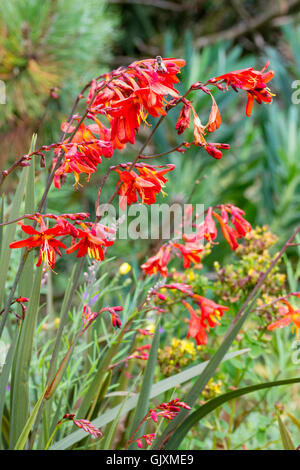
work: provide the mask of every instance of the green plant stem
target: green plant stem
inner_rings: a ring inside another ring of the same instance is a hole
[[[55,426],[54,430],[51,435],[44,449],[44,450],[48,450],[49,447],[57,431],[59,426],[57,426],[59,425]]]
[[[135,442],[134,438],[136,435],[138,431],[146,420],[148,419],[149,415],[149,410],[144,417],[140,422],[133,433],[130,437],[126,444],[125,443],[124,449],[127,450],[130,444],[134,442]]]
[[[26,261],[29,251],[27,249],[21,259],[20,264],[13,283],[7,303],[1,316],[0,333],[0,338],[1,338],[5,325],[9,310],[12,301],[19,281]]]
[[[231,444],[231,439],[230,435],[232,434],[234,422],[235,411],[236,403],[236,399],[232,400],[230,417],[229,422],[228,429],[227,446],[227,450],[230,450]]]

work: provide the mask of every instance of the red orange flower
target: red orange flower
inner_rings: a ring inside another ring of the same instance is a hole
[[[167,277],[168,271],[167,265],[170,259],[171,249],[171,245],[163,245],[159,250],[157,254],[149,258],[141,267],[146,274],[150,275],[155,274],[159,272],[163,277]]]
[[[193,243],[188,243],[184,244],[174,243],[173,246],[179,250],[183,258],[183,261],[184,269],[186,269],[190,267],[191,263],[195,264],[200,262],[201,260],[200,253],[204,252],[203,251],[203,247],[195,244]]]
[[[193,300],[200,306],[201,310],[202,319],[204,323],[207,322],[208,327],[214,327],[215,325],[220,319],[223,316],[224,312],[229,310],[229,307],[222,305],[218,304],[210,299],[204,297],[197,294],[193,294]]]
[[[146,351],[150,350],[151,346],[151,344],[147,344],[136,348],[135,352],[127,357],[126,360],[134,359],[134,358],[143,360],[147,360],[148,358],[148,354]]]
[[[199,315],[189,303],[184,300],[181,301],[186,307],[189,311],[191,316],[190,319],[189,328],[187,338],[195,338],[197,345],[207,344],[207,331],[211,328],[215,326],[223,315],[225,310],[226,311],[230,309],[226,306],[220,305],[211,300],[201,296],[194,294],[193,299],[198,305],[200,307],[200,311]]]
[[[212,216],[213,212],[212,207],[210,207],[207,212],[205,219],[203,228],[204,230],[204,237],[209,241],[213,241],[216,239],[217,235],[217,228]]]
[[[91,87],[88,98],[89,105],[91,98],[98,89],[99,91],[90,109],[91,114],[102,114],[106,116],[110,125],[111,131],[111,139],[114,147],[116,147],[115,142],[121,144],[134,143],[135,139],[135,135],[142,121],[146,123],[148,113],[154,117],[166,114],[165,106],[167,103],[165,100],[168,95],[174,98],[178,98],[178,92],[173,86],[179,81],[176,75],[180,72],[180,68],[185,65],[184,61],[176,59],[161,59],[161,66],[157,68],[157,63],[155,59],[149,59],[132,63],[127,69],[119,69],[109,74],[102,80],[98,83],[94,81]]]
[[[65,152],[62,164],[58,168],[55,173],[54,183],[57,188],[60,188],[63,177],[69,173],[74,173],[75,181],[77,185],[79,182],[79,176],[82,172],[89,176],[96,171],[97,165],[101,163],[101,156],[104,156],[108,158],[112,156],[113,150],[112,144],[110,141],[100,140],[99,137],[100,132],[98,124],[92,124],[87,126],[83,123],[81,123],[79,128],[71,141],[67,138],[64,143],[58,146],[55,150],[56,155],[62,150]],[[62,123],[62,129],[71,132],[75,129],[72,125],[68,130],[67,123]],[[53,168],[56,166],[57,158],[53,159]]]
[[[67,255],[77,250],[77,257],[83,257],[88,253],[89,256],[94,258],[99,261],[103,261],[104,257],[103,247],[107,247],[112,245],[115,242],[107,239],[104,235],[105,231],[110,234],[112,230],[99,224],[93,224],[90,228],[84,224],[80,224],[83,229],[78,229],[78,232],[76,236],[80,241],[74,243],[71,247],[66,250]]]
[[[210,113],[208,122],[206,126],[208,132],[213,132],[217,129],[218,129],[222,122],[220,112],[216,102],[212,95],[210,95],[212,100],[212,105]]]
[[[111,316],[113,326],[119,328],[121,327],[121,321],[119,316],[117,312],[123,311],[123,307],[119,306],[111,307],[103,307],[100,311],[96,312],[92,312],[90,306],[86,305],[85,305],[83,309],[82,320],[83,318],[83,329],[81,334],[85,332],[90,325],[104,312],[109,312]]]
[[[165,403],[162,403],[155,408],[149,410],[134,433],[131,439],[128,441],[127,446],[132,442],[136,442],[139,448],[143,448],[143,438],[147,445],[151,445],[155,437],[154,433],[141,436],[137,439],[134,439],[134,435],[135,436],[142,423],[143,423],[150,418],[152,419],[154,423],[157,423],[159,417],[170,420],[174,419],[178,414],[181,409],[191,410],[191,407],[186,404],[187,403],[181,402],[177,397],[169,402]]]
[[[245,212],[239,208],[233,205],[229,204],[230,205],[226,205],[226,209],[231,216],[231,220],[239,236],[243,237],[247,234],[246,233],[250,232],[252,228],[250,223],[244,218]]]
[[[190,285],[182,283],[174,282],[170,284],[164,284],[159,288],[162,289],[166,289],[177,290],[181,292],[190,296],[193,295],[192,287]]]
[[[137,195],[139,195],[142,200],[142,202],[148,205],[155,203],[157,194],[161,192],[167,180],[164,175],[168,172],[173,170],[176,166],[171,164],[164,168],[157,170],[149,165],[140,167],[138,167],[138,174],[134,171],[123,170],[117,169],[115,170],[119,175],[121,182],[117,182],[118,193],[121,197],[120,202],[120,208],[125,209],[126,205],[130,205],[137,202]]]
[[[48,265],[50,269],[53,269],[56,263],[57,255],[61,256],[60,248],[66,248],[66,246],[60,241],[56,239],[56,237],[68,234],[64,230],[61,224],[57,224],[51,228],[47,228],[45,223],[43,217],[37,217],[36,219],[40,225],[40,231],[38,231],[31,226],[20,223],[22,230],[26,233],[31,236],[27,239],[11,243],[9,246],[12,249],[25,247],[29,248],[40,247],[39,255],[37,265],[39,267],[44,259],[46,265]]]
[[[228,243],[233,251],[239,246],[237,240],[245,236],[252,229],[251,224],[242,216],[246,213],[235,206],[229,204],[227,205],[221,205],[221,216],[214,211],[212,213],[215,218],[219,221],[222,232],[225,239]],[[234,226],[234,229],[228,225],[228,214],[232,215],[231,216],[231,221]]]
[[[189,303],[183,300],[182,302],[186,307],[189,311],[191,316],[190,315],[189,331],[188,329],[187,340],[191,337],[195,339],[198,345],[205,344],[207,343],[207,336],[204,325],[203,324],[200,317],[199,316]]]
[[[195,243],[196,241],[200,241],[204,238],[210,242],[213,242],[217,236],[217,228],[214,218],[219,222],[224,238],[229,244],[232,250],[236,249],[238,246],[237,240],[245,236],[252,228],[250,223],[244,218],[245,212],[239,208],[231,204],[216,206],[220,209],[221,215],[216,212],[216,208],[210,207],[207,209],[204,221],[200,223],[197,227],[196,233],[192,234],[184,234],[183,239],[190,243]],[[234,228],[229,225],[229,215]]]
[[[274,95],[272,94],[266,84],[273,78],[274,74],[272,70],[265,72],[270,62],[268,62],[261,71],[255,71],[252,67],[232,72],[210,79],[209,82],[215,84],[225,82],[227,90],[230,85],[236,92],[239,89],[246,90],[248,98],[246,109],[246,115],[250,117],[252,110],[254,99],[260,104],[263,102],[271,103]]]

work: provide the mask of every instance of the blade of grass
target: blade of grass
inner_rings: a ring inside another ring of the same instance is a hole
[[[18,439],[14,448],[14,450],[23,450],[26,444],[27,439],[32,427],[36,415],[44,396],[44,391],[41,395],[27,421]]]
[[[27,193],[25,204],[28,209],[34,209],[34,163],[32,160],[30,167],[25,167],[22,171],[17,189],[14,196],[10,212],[10,219],[12,220],[16,219],[19,215],[25,188]],[[9,248],[9,244],[14,240],[17,224],[13,223],[6,227],[3,236],[3,242],[2,246],[6,248],[1,250],[0,265],[0,286],[5,287],[11,254],[11,250]],[[21,261],[17,272],[14,281],[5,309],[1,317],[0,330],[0,338],[3,332],[9,309],[9,305],[13,298],[15,289],[20,279],[21,274],[28,257],[29,253],[25,254],[27,255],[21,257]],[[30,152],[35,149],[36,139],[36,134],[34,134],[31,141]],[[3,303],[5,290],[3,287],[0,291],[0,307]],[[30,283],[25,284],[31,288],[32,284],[32,278]],[[33,253],[29,254],[33,257]]]
[[[3,241],[2,246],[6,248],[1,251],[0,270],[0,285],[4,287],[6,282],[8,271],[11,254],[11,250],[9,249],[9,245],[14,239],[16,231],[17,223],[12,223],[14,224],[7,225],[3,231]],[[20,214],[21,205],[26,185],[26,177],[28,168],[24,168],[21,174],[19,183],[16,192],[15,192],[9,215],[12,220],[16,219]],[[0,292],[0,305],[3,305],[4,299],[5,290],[3,287]]]
[[[160,318],[157,319],[156,325],[151,347],[149,355],[139,396],[137,405],[133,419],[132,424],[131,430],[129,435],[131,436],[134,432],[139,424],[146,414],[148,410],[149,406],[149,401],[150,393],[153,381],[154,372],[156,364],[157,358],[157,354],[159,345],[160,331]],[[141,434],[143,434],[144,425],[142,425],[140,429]],[[131,446],[133,448],[137,448],[136,444]]]
[[[129,398],[131,393],[135,387],[141,377],[141,372],[136,378],[134,382],[128,392],[127,396],[123,400],[120,407],[118,412],[110,427],[109,426],[109,431],[104,442],[103,447],[104,450],[110,450],[112,446],[113,442],[113,440],[117,426],[122,414],[122,412]]]
[[[281,418],[280,414],[279,413],[277,409],[277,417],[279,428],[281,438],[284,450],[295,450],[295,446],[294,445],[289,431]]]
[[[71,306],[74,294],[76,291],[78,284],[79,278],[81,274],[84,262],[83,257],[73,268],[71,275],[69,279],[63,300],[61,309],[60,314],[60,320],[53,352],[52,355],[47,376],[47,382],[49,383],[52,378],[53,372],[55,368],[57,361],[57,357],[64,328],[66,324],[68,316]]]
[[[18,288],[18,296],[28,297],[31,291],[33,283],[34,269],[34,258],[35,254],[33,250],[28,253],[21,276],[20,277]],[[32,159],[30,165],[27,169],[26,185],[25,194],[25,213],[28,214],[34,213],[35,209],[35,193],[34,189],[35,179],[35,161],[36,160]],[[34,134],[32,140],[30,148],[30,152],[35,150],[36,134]],[[21,307],[19,307],[19,311],[21,312]],[[24,248],[23,253],[24,255],[25,250]]]
[[[10,448],[13,448],[23,429],[28,418],[29,410],[29,372],[33,346],[33,340],[35,332],[37,317],[39,306],[41,280],[42,278],[42,267],[38,267],[36,272],[28,306],[25,317],[23,322],[15,356],[15,364],[12,397],[11,422]]]
[[[287,415],[291,420],[298,428],[300,431],[300,420],[299,420],[293,415],[290,413],[288,412],[286,413]]]
[[[111,382],[112,376],[112,371],[108,370],[107,374],[106,374],[102,385],[95,397],[95,398],[90,408],[89,413],[87,417],[88,420],[92,420],[91,419],[94,413],[96,406],[98,407],[105,396],[107,392]]]
[[[5,398],[8,384],[14,356],[19,333],[17,332],[11,344],[6,357],[5,363],[2,370],[0,377],[0,423],[2,423],[2,419],[5,402]],[[3,444],[2,440],[1,431],[0,433],[0,444],[2,449]]]

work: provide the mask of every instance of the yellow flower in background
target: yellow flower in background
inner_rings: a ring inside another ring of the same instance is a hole
[[[185,352],[189,354],[194,355],[196,354],[196,350],[194,345],[191,341],[185,340],[180,340],[176,338],[173,338],[171,342],[172,347],[175,349],[179,349],[180,353],[185,353]]]
[[[194,271],[189,271],[187,275],[187,279],[189,282],[193,282],[196,278]]]
[[[176,373],[186,367],[196,359],[197,355],[198,347],[197,350],[193,342],[183,339],[172,338],[170,346],[166,346],[162,349],[158,349],[158,360],[160,368],[162,374],[167,377]]]
[[[211,378],[204,389],[202,393],[203,396],[207,399],[211,399],[218,395],[222,393],[222,384],[221,380],[216,381],[215,382],[213,378]]]
[[[124,263],[122,263],[119,269],[119,273],[122,275],[125,275],[129,273],[131,269],[131,265],[126,262]]]

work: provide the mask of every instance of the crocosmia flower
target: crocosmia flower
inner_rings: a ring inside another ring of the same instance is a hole
[[[96,171],[97,165],[101,163],[101,157],[111,158],[113,151],[113,146],[110,140],[104,140],[101,138],[110,138],[110,135],[103,134],[100,127],[96,122],[86,126],[84,123],[81,123],[79,128],[70,142],[68,138],[55,149],[55,155],[64,150],[64,157],[61,164],[55,173],[54,184],[59,189],[62,181],[66,174],[73,173],[75,178],[75,184],[79,184],[79,175],[83,173],[87,174],[89,176]],[[71,132],[76,128],[67,126],[67,122],[62,124],[62,130],[69,132]],[[53,159],[53,168],[56,166],[57,158]]]
[[[147,118],[148,114],[154,117],[166,114],[165,106],[167,103],[166,99],[168,96],[175,98],[179,97],[178,92],[173,85],[179,82],[177,75],[185,64],[184,60],[170,58],[172,59],[162,59],[158,68],[156,59],[150,59],[134,62],[119,74],[117,70],[111,74],[107,74],[104,80],[96,81],[93,82],[87,99],[90,109],[91,114],[100,114],[105,115],[108,121],[111,133],[110,137],[114,148],[119,147],[129,142],[133,144],[141,123],[147,124]],[[99,90],[92,104],[91,103],[91,97]],[[109,86],[105,86],[107,81],[110,81]]]
[[[118,194],[121,196],[120,201],[120,208],[125,209],[126,205],[130,205],[137,202],[138,194],[144,204],[150,205],[156,202],[156,195],[161,192],[164,194],[162,189],[167,181],[164,175],[168,172],[173,170],[176,166],[171,164],[166,166],[166,168],[157,169],[148,165],[142,166],[137,168],[138,172],[126,170],[122,171],[118,168],[115,171],[119,174],[120,180],[117,184],[118,190]]]
[[[215,327],[219,322],[225,311],[229,311],[229,307],[218,304],[211,300],[201,296],[194,294],[193,297],[193,301],[197,303],[197,304],[201,311],[196,311],[189,303],[184,300],[182,302],[190,312],[190,319],[189,328],[187,336],[187,340],[191,337],[195,339],[197,344],[200,345],[207,344],[207,332],[211,328]]]
[[[200,255],[203,251],[203,247],[192,243],[188,243],[184,245],[185,244],[174,243],[173,246],[178,249],[183,259],[183,263],[184,269],[186,269],[190,267],[191,263],[195,264],[200,263],[201,259]]]
[[[153,256],[148,259],[141,267],[147,275],[155,274],[159,272],[163,277],[167,277],[168,271],[167,265],[170,259],[171,250],[171,246],[167,245],[168,246],[162,246],[156,255]]]
[[[248,99],[246,109],[246,115],[250,117],[252,110],[254,100],[261,104],[262,102],[271,103],[274,95],[272,94],[266,84],[273,78],[274,74],[273,70],[266,71],[270,62],[268,62],[261,71],[255,71],[252,67],[232,72],[210,79],[209,83],[226,83],[227,90],[230,85],[236,92],[238,89],[245,90],[247,93]]]
[[[103,230],[103,226],[100,226],[100,224],[94,224],[90,227],[84,224],[80,224],[81,228],[78,231],[76,238],[80,240],[76,242],[70,247],[66,251],[67,254],[74,253],[72,252],[77,251],[77,257],[83,257],[88,253],[89,257],[92,257],[101,262],[104,258],[103,248],[110,246],[115,242],[112,240],[108,240],[105,236]],[[108,233],[112,231],[106,227]]]

